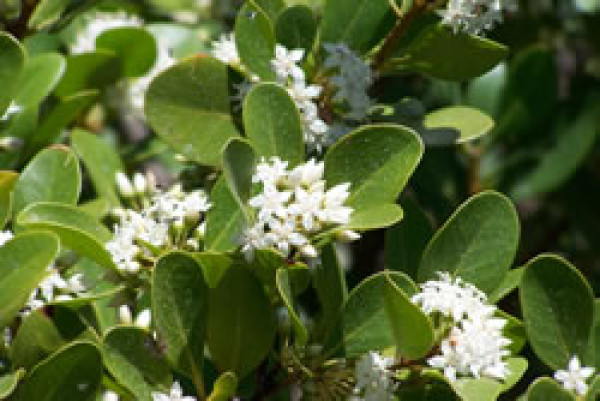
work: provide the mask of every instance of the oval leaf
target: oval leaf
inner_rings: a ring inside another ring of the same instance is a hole
[[[346,136],[330,148],[325,157],[325,178],[329,187],[347,182],[351,183],[350,189],[351,193],[347,200],[346,204],[357,209],[394,202],[403,189],[419,162],[423,152],[423,146],[419,137],[410,129],[402,126],[390,125],[372,125],[361,128]]]
[[[238,135],[230,115],[227,67],[218,61],[207,57],[195,57],[178,63],[162,73],[152,81],[146,96],[145,113],[151,125],[165,142],[189,159],[206,165],[219,165],[221,161],[221,151],[229,139]]]
[[[302,48],[309,52],[312,48],[316,34],[317,24],[313,13],[309,7],[302,5],[297,5],[287,8],[278,15],[275,26],[275,30],[278,43],[289,49],[293,49]]]
[[[0,86],[2,89],[0,92],[0,116],[3,116],[6,109],[9,105],[19,85],[19,78],[23,71],[26,61],[26,54],[25,50],[15,38],[6,32],[0,32],[0,53],[3,57],[0,57]]]
[[[424,140],[428,143],[439,145],[445,144],[462,143],[476,139],[490,132],[494,126],[494,122],[492,118],[477,109],[463,106],[453,106],[440,109],[426,115],[423,123],[426,130],[423,132]]]
[[[481,193],[469,199],[456,211],[430,241],[423,255],[418,274],[419,282],[437,278],[437,272],[446,271],[454,275],[461,277],[466,281],[473,284],[484,292],[489,293],[499,286],[513,261],[517,249],[519,237],[519,225],[517,213],[509,199],[498,193],[489,191]]]
[[[65,72],[66,64],[64,57],[59,54],[51,53],[46,53],[28,59],[23,73],[21,76],[18,93],[15,100],[20,106],[33,106],[37,105],[45,99],[54,89]]]
[[[274,80],[275,74],[271,67],[270,61],[275,57],[275,36],[273,26],[267,15],[263,10],[248,2],[242,6],[238,13],[235,23],[235,40],[237,49],[241,60],[244,65],[263,80]]]
[[[541,255],[528,263],[525,268],[520,287],[520,298],[528,339],[537,356],[545,363],[554,369],[564,369],[572,357],[576,354],[585,364],[588,358],[588,352],[594,318],[594,300],[593,293],[589,285],[578,270],[566,261],[555,255]]]
[[[167,359],[179,370],[189,375],[195,381],[201,377],[208,308],[208,288],[205,282],[201,268],[191,256],[181,252],[174,252],[160,258],[155,268],[152,281],[152,309],[157,331],[166,344]]]
[[[255,167],[257,160],[254,150],[248,142],[242,139],[234,138],[228,142],[223,153],[223,164],[224,176],[227,182],[231,192],[239,204],[239,207],[244,211],[247,207],[247,202],[250,196],[252,184],[252,176],[255,171]]]
[[[218,252],[230,251],[236,249],[239,245],[239,240],[244,224],[244,216],[243,212],[227,184],[225,179],[221,178],[216,183],[212,189],[210,196],[210,201],[212,206],[207,213],[206,222],[206,230],[205,243],[207,250]]]
[[[48,233],[24,233],[16,236],[0,247],[0,327],[6,327],[25,304],[31,294],[37,287],[39,283],[47,274],[47,269],[58,254],[59,248],[58,238]]]
[[[574,401],[576,400],[575,396],[561,387],[559,383],[549,378],[544,377],[535,381],[529,388],[526,393],[527,401]]]
[[[62,146],[43,150],[26,166],[15,185],[13,197],[13,215],[15,216],[28,205],[37,202],[56,202],[73,205],[77,203],[81,188],[81,175],[77,158],[70,149]]]
[[[4,227],[11,213],[12,201],[12,194],[14,185],[19,177],[18,173],[10,171],[0,171],[0,231]]]
[[[130,27],[123,27],[106,31],[96,38],[96,48],[111,51],[119,58],[121,76],[126,77],[138,77],[143,75],[149,71],[154,65],[157,55],[157,45],[153,36],[149,32],[142,28]]]
[[[244,377],[260,364],[271,350],[275,339],[276,329],[276,322],[273,310],[260,282],[251,272],[244,267],[234,266],[229,268],[216,289],[211,290],[209,303],[210,305],[208,327],[208,345],[213,362],[218,366],[221,371],[232,371],[240,378]]]

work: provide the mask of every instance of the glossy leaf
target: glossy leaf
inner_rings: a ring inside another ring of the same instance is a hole
[[[528,263],[525,268],[520,287],[520,300],[529,342],[537,356],[545,363],[555,370],[566,367],[573,356],[577,355],[584,364],[588,358],[588,350],[594,319],[594,300],[593,293],[588,283],[577,269],[558,256],[545,254],[537,257]]]
[[[0,230],[2,230],[7,221],[11,214],[12,200],[12,194],[13,188],[18,178],[18,173],[10,171],[0,171]]]
[[[19,381],[25,374],[25,369],[18,369],[17,371],[0,376],[0,398],[7,399],[15,390],[17,386]]]
[[[271,67],[270,61],[275,57],[275,36],[273,24],[263,10],[248,2],[241,7],[237,14],[235,25],[235,40],[240,59],[247,68],[264,80],[274,80],[275,74]]]
[[[153,36],[145,29],[133,27],[120,27],[122,28],[111,29],[100,34],[96,39],[96,48],[113,52],[119,59],[120,71],[120,75],[124,77],[138,77],[147,73],[154,66],[157,55],[157,45]]]
[[[227,67],[216,60],[205,57],[197,57],[185,60],[166,70],[153,80],[146,95],[145,112],[151,125],[159,136],[175,150],[191,160],[205,165],[219,165],[221,161],[221,151],[229,139],[238,135],[230,115]]]
[[[506,392],[515,386],[523,377],[529,365],[528,360],[522,357],[511,357],[506,360],[507,367],[509,371],[508,376],[503,380],[502,387],[502,392]]]
[[[518,217],[514,207],[508,198],[498,193],[489,191],[473,196],[456,211],[430,241],[423,255],[418,274],[419,281],[437,279],[437,272],[445,271],[462,278],[488,294],[499,286],[512,263],[517,249],[519,237],[519,226]]]
[[[214,384],[213,389],[207,401],[227,401],[234,397],[237,389],[238,381],[236,376],[231,372],[226,372],[217,378]]]
[[[237,202],[227,185],[225,179],[221,179],[216,182],[210,194],[211,209],[207,213],[206,219],[207,223],[205,242],[207,250],[218,252],[230,251],[238,247],[244,224],[244,215]]]
[[[371,125],[359,129],[343,138],[330,148],[325,157],[325,178],[329,187],[347,182],[351,183],[350,192],[346,204],[358,210],[369,207],[389,203],[394,203],[408,181],[420,160],[423,152],[423,145],[419,138],[413,131],[406,127],[391,125]]]
[[[511,293],[513,291],[518,288],[521,281],[524,269],[522,268],[515,269],[509,270],[502,281],[499,285],[493,292],[489,294],[488,300],[491,304],[495,304]]]
[[[57,255],[59,250],[58,238],[48,233],[26,233],[19,234],[0,248],[0,327],[6,327],[25,304],[31,294],[37,287],[39,283],[47,274],[47,268],[53,261]]]
[[[295,49],[300,48],[304,49],[308,52],[312,49],[313,43],[316,36],[317,24],[313,13],[309,7],[302,5],[297,5],[287,8],[278,15],[275,25],[275,29],[277,42],[289,49]]]
[[[4,115],[5,110],[9,105],[14,95],[18,88],[19,81],[19,77],[22,73],[26,62],[26,53],[24,49],[14,37],[5,32],[0,32],[0,53],[2,56],[0,59],[0,87],[2,87],[2,91],[0,91],[0,116]]]
[[[66,63],[64,57],[59,54],[53,53],[46,53],[28,59],[20,79],[19,88],[15,100],[20,106],[34,106],[40,103],[51,93],[58,83],[66,70]]]
[[[433,346],[435,340],[433,326],[432,322],[428,316],[424,314],[418,306],[411,302],[410,298],[388,276],[384,289],[385,307],[390,324],[395,340],[396,352],[404,358],[411,360],[419,359],[425,356]],[[407,281],[411,279],[406,277]]]
[[[491,70],[503,60],[508,54],[507,47],[491,40],[477,36],[460,33],[456,33],[449,27],[440,24],[430,26],[423,29],[398,61],[398,68],[423,73],[435,78],[456,81],[462,81],[478,77]]]
[[[35,367],[25,379],[19,389],[20,400],[57,401],[67,400],[74,401],[93,401],[102,377],[102,357],[97,347],[91,343],[85,342],[76,342],[70,344]]]
[[[255,166],[257,162],[257,158],[254,150],[250,144],[245,140],[234,138],[228,142],[223,152],[223,162],[224,176],[231,192],[236,200],[239,204],[240,209],[245,210],[247,207],[247,202],[251,195],[252,181],[252,177],[255,172]]]
[[[41,361],[64,345],[65,341],[58,328],[50,318],[44,314],[42,310],[36,310],[24,318],[15,336],[11,345],[11,358],[13,366],[31,369]]]
[[[204,345],[207,325],[208,301],[208,288],[205,282],[201,268],[191,256],[180,252],[172,252],[160,258],[157,264],[153,275],[152,296],[152,308],[157,330],[161,339],[165,340],[167,358],[178,370],[187,374],[195,380],[202,375]]]
[[[343,348],[347,357],[357,356],[369,351],[386,349],[395,345],[394,333],[390,324],[385,305],[385,290],[389,278],[409,297],[418,291],[416,285],[405,275],[395,272],[387,272],[370,276],[353,289],[343,307],[340,319],[336,323],[341,325],[343,335],[342,343],[328,341],[329,354],[339,352]]]
[[[112,206],[118,206],[120,202],[116,192],[116,186],[115,179],[116,173],[125,171],[123,164],[115,149],[102,140],[97,136],[82,130],[77,129],[71,135],[72,146],[77,153],[81,158],[86,169],[90,176],[98,195],[108,200]]]
[[[536,380],[529,388],[526,393],[527,401],[576,401],[574,394],[573,394],[563,389],[559,383],[547,377],[543,377]]]
[[[307,344],[308,338],[308,332],[296,310],[293,291],[292,288],[292,280],[293,270],[283,268],[276,271],[276,283],[279,294],[288,312],[294,330],[295,338],[295,344],[299,347],[303,347]]]
[[[97,50],[92,52],[68,56],[66,60],[67,62],[66,71],[56,88],[55,93],[59,96],[64,97],[71,96],[81,91],[93,89],[101,89],[116,81],[119,76],[119,60],[114,52],[106,50]]]
[[[232,371],[240,378],[244,377],[260,364],[266,357],[272,348],[276,332],[276,323],[273,310],[259,280],[247,269],[235,266],[227,270],[218,287],[211,291],[209,303],[208,338],[208,345],[213,361],[221,371]]]
[[[150,400],[152,388],[150,384],[161,384],[168,387],[172,381],[170,368],[165,363],[158,346],[149,331],[133,326],[116,326],[106,333],[102,341],[102,354],[106,367],[119,383],[126,388],[140,400]]]
[[[390,203],[358,210],[351,215],[350,222],[343,228],[347,229],[364,231],[388,227],[393,225],[403,218],[403,211],[400,206]]]
[[[325,3],[320,31],[320,39],[321,43],[346,43],[351,49],[360,53],[365,53],[373,47],[380,38],[380,34],[382,26],[388,25],[391,11],[387,0],[330,0]]]
[[[452,106],[436,110],[426,115],[423,123],[426,130],[423,133],[426,143],[445,144],[462,143],[474,140],[490,132],[494,126],[494,121],[487,115],[476,109],[464,106]]]
[[[206,251],[205,252],[195,253],[192,255],[202,269],[206,283],[211,288],[215,288],[218,284],[225,273],[233,264],[233,260],[228,256],[220,252]]]
[[[41,0],[36,6],[32,14],[27,23],[27,26],[32,29],[40,29],[48,26],[57,21],[72,1],[73,0]]]
[[[304,145],[302,124],[300,115],[293,101],[285,89],[274,83],[264,83],[257,85],[249,92],[244,101],[243,116],[246,134],[259,155],[268,158],[274,156],[280,157],[284,161],[288,161],[291,168],[304,161]]]
[[[468,401],[496,401],[501,392],[502,386],[500,381],[484,377],[479,379],[467,378],[462,378],[453,383],[453,387],[458,395],[459,395],[461,400]]]
[[[81,255],[86,256],[103,266],[116,269],[111,256],[105,248],[103,244],[112,238],[109,230],[88,214],[72,206],[58,203],[38,202],[25,209],[17,218],[17,225],[30,229],[39,229],[51,231],[60,237],[62,246],[71,249]]]

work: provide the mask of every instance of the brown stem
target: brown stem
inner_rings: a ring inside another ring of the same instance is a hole
[[[426,0],[416,0],[414,6],[407,12],[403,18],[399,19],[390,34],[388,35],[379,51],[375,56],[373,66],[375,70],[379,70],[393,51],[398,41],[406,31],[414,19],[424,13],[428,8]]]
[[[37,5],[38,0],[25,0],[22,2],[21,11],[18,20],[13,24],[9,27],[8,31],[15,37],[20,40],[24,38],[29,30],[27,25],[30,18]]]

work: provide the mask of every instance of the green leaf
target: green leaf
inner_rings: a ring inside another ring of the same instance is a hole
[[[526,265],[520,287],[520,300],[529,342],[537,356],[546,364],[555,370],[566,367],[570,359],[576,354],[585,365],[587,360],[589,345],[594,319],[594,299],[592,290],[579,271],[565,260],[557,256],[548,254],[538,256]]]
[[[35,106],[42,102],[54,89],[65,72],[66,64],[64,57],[59,54],[53,53],[46,53],[28,59],[26,63],[24,71],[20,79],[18,91],[15,98],[16,103],[22,106]]]
[[[388,125],[370,125],[358,129],[340,140],[329,149],[325,157],[325,178],[329,187],[347,182],[351,183],[350,192],[346,204],[358,210],[371,206],[375,206],[387,203],[394,203],[408,181],[420,160],[423,152],[423,146],[419,137],[410,129],[402,126]]]
[[[225,274],[216,289],[210,291],[208,330],[208,345],[212,360],[221,371],[232,371],[241,379],[249,373],[263,361],[271,350],[275,339],[276,329],[276,322],[273,310],[259,280],[247,268],[232,266]]]
[[[388,227],[393,225],[403,218],[403,212],[400,206],[390,203],[357,210],[351,215],[350,222],[342,228],[347,229],[365,231]]]
[[[233,264],[233,260],[228,256],[222,253],[209,251],[198,253],[194,253],[193,257],[203,270],[205,280],[207,284],[211,289],[216,287],[225,273]]]
[[[89,174],[98,195],[108,200],[112,206],[118,206],[120,202],[116,192],[115,177],[117,172],[121,171],[125,171],[123,164],[115,149],[97,136],[80,129],[75,129],[71,135],[71,140],[73,148],[81,158],[85,167]]]
[[[0,248],[0,327],[6,327],[25,304],[31,294],[37,287],[39,283],[47,274],[47,268],[57,256],[59,249],[58,238],[48,233],[24,233],[16,236]]]
[[[294,274],[294,270],[282,268],[277,270],[276,275],[276,283],[279,294],[284,304],[288,311],[289,316],[291,320],[295,335],[295,343],[297,347],[304,347],[308,341],[308,332],[302,321],[296,311],[295,308],[294,296],[292,288],[292,275]]]
[[[556,125],[557,136],[555,145],[544,153],[535,168],[519,180],[512,192],[512,197],[518,200],[528,198],[555,190],[564,184],[576,171],[579,166],[585,161],[587,156],[594,147],[599,130],[598,119],[600,115],[597,106],[600,100],[600,96],[593,96],[584,104],[578,116],[573,121],[563,115]]]
[[[423,123],[426,130],[423,133],[424,138],[427,143],[434,143],[437,145],[445,144],[462,143],[477,139],[493,130],[494,124],[493,119],[486,114],[476,109],[464,106],[452,106],[437,110],[425,116]]]
[[[218,61],[207,57],[195,57],[180,62],[162,73],[152,81],[146,96],[145,109],[149,122],[159,136],[175,150],[191,160],[203,164],[217,166],[221,161],[221,151],[229,139],[238,135],[230,114],[227,67]]]
[[[0,171],[0,229],[1,231],[11,214],[12,202],[12,194],[13,188],[19,176],[18,173],[10,171]]]
[[[594,358],[592,365],[596,366],[600,366],[600,299],[595,299],[595,317],[594,321],[593,337],[590,343],[590,351]],[[599,389],[600,392],[600,386]]]
[[[496,304],[501,300],[508,295],[518,287],[521,281],[524,270],[523,268],[516,268],[508,271],[504,278],[497,288],[492,291],[489,295],[488,300],[490,304]]]
[[[11,345],[11,361],[15,367],[22,367],[28,369],[32,368],[42,360],[65,344],[65,340],[52,320],[41,310],[36,310],[26,317],[22,322]]]
[[[166,344],[167,359],[179,370],[190,376],[195,382],[202,374],[204,345],[207,325],[208,301],[208,288],[204,279],[202,270],[194,258],[187,254],[180,252],[172,252],[160,258],[157,264],[153,275],[152,290],[152,309],[157,331]]]
[[[527,334],[523,322],[515,317],[499,309],[498,309],[495,314],[500,318],[507,320],[507,324],[502,328],[503,336],[511,341],[510,345],[507,347],[511,354],[515,355],[519,354],[527,342]]]
[[[255,166],[257,162],[257,158],[254,150],[248,142],[240,138],[233,138],[227,144],[223,153],[223,169],[225,179],[233,196],[239,204],[240,209],[245,210],[247,207],[247,202],[251,194],[252,184],[252,176],[255,171]]]
[[[25,369],[18,369],[17,371],[0,376],[0,397],[3,399],[7,399],[15,390],[19,381],[25,374]]]
[[[32,14],[27,23],[27,28],[39,30],[52,24],[59,19],[72,0],[41,0],[36,6]]]
[[[452,386],[456,392],[460,397],[461,400],[468,401],[496,401],[500,394],[502,387],[502,383],[496,380],[484,377],[479,379],[466,378],[462,378],[455,381]]]
[[[384,289],[385,307],[390,324],[395,338],[396,352],[404,358],[412,360],[424,358],[433,346],[435,341],[433,325],[429,317],[423,313],[417,305],[413,304],[407,295],[388,277]],[[405,280],[410,280],[407,275]]]
[[[502,392],[506,392],[515,386],[523,377],[529,365],[528,360],[522,357],[511,357],[506,360],[507,367],[509,371],[509,375],[503,380],[502,387]]]
[[[586,399],[586,401],[597,401],[600,396],[600,375],[596,375],[591,384],[589,387]],[[596,366],[598,366],[597,363]]]
[[[348,292],[345,273],[338,260],[334,246],[330,243],[321,249],[321,257],[322,263],[320,267],[314,270],[313,281],[313,285],[316,291],[321,307],[321,313],[317,330],[315,330],[315,337],[326,338],[331,331],[338,328],[335,324],[339,318],[342,308],[348,296]],[[338,342],[341,338],[339,331],[333,335],[338,337]]]
[[[357,356],[369,351],[386,349],[395,345],[394,334],[386,310],[384,292],[390,278],[409,298],[419,290],[414,283],[406,276],[397,272],[385,272],[368,277],[353,289],[343,307],[340,318],[336,323],[340,325],[343,333],[342,343],[329,340],[327,343],[328,355],[335,353],[343,346],[347,357]]]
[[[474,196],[465,202],[449,219],[430,241],[424,252],[417,277],[421,282],[437,278],[437,272],[445,271],[462,278],[488,294],[499,286],[515,257],[519,238],[519,225],[517,213],[509,199],[499,193],[488,191]]]
[[[255,86],[245,98],[243,110],[243,117],[246,134],[259,155],[265,157],[277,156],[290,163],[290,168],[304,161],[304,149],[303,130],[300,115],[293,101],[285,89],[274,83],[263,83]]]
[[[543,377],[538,379],[531,385],[527,391],[526,396],[526,401],[575,401],[576,399],[573,394],[563,389],[559,383],[547,377]]]
[[[76,93],[61,100],[42,120],[34,136],[30,137],[25,144],[25,148],[22,153],[22,160],[27,160],[45,147],[54,144],[59,138],[64,129],[79,117],[97,98],[99,94],[96,90]]]
[[[493,117],[497,118],[500,112],[501,97],[506,84],[508,73],[506,63],[501,63],[484,75],[469,82],[465,100],[467,105],[476,108]]]
[[[113,52],[119,58],[120,70],[120,75],[124,77],[138,77],[147,73],[154,65],[157,55],[157,45],[153,36],[149,32],[142,28],[130,27],[123,27],[121,28],[111,29],[103,33],[96,38],[96,48]]]
[[[477,36],[460,33],[454,33],[450,27],[439,24],[429,26],[422,30],[400,58],[392,61],[398,68],[423,73],[435,78],[456,81],[462,81],[479,77],[492,69],[502,61],[508,54],[508,47],[488,39]]]
[[[211,209],[207,212],[205,244],[207,250],[218,252],[224,252],[236,249],[239,245],[239,240],[244,223],[244,215],[237,202],[226,183],[225,179],[222,178],[217,181],[212,190],[210,195]]]
[[[272,23],[265,12],[248,2],[239,10],[235,23],[235,39],[236,45],[242,64],[246,66],[249,70],[257,75],[263,80],[275,80],[275,74],[271,67],[270,61],[275,58],[275,46],[276,42],[274,30]]]
[[[302,5],[296,5],[285,9],[280,13],[276,20],[275,27],[277,42],[289,49],[295,49],[300,48],[305,49],[308,53],[311,50],[316,36],[317,24],[313,13],[309,7]]]
[[[119,64],[119,60],[114,52],[105,50],[96,50],[98,51],[68,56],[66,71],[55,90],[56,95],[63,97],[71,96],[81,91],[93,89],[102,89],[110,84],[114,83],[118,79],[120,71]]]
[[[237,378],[234,373],[230,372],[225,372],[215,381],[212,392],[208,398],[208,401],[227,401],[233,398],[237,389],[238,383]]]
[[[165,386],[170,386],[172,380],[170,368],[165,363],[158,346],[149,331],[133,326],[117,326],[108,331],[105,335],[102,342],[102,354],[106,366],[117,382],[129,390],[139,400],[150,400],[152,387],[148,384],[161,384]]]
[[[26,61],[26,54],[25,50],[15,38],[6,32],[0,32],[0,53],[3,57],[0,57],[0,86],[2,89],[0,92],[0,116],[4,115],[5,110],[9,105],[13,97],[19,86],[19,79],[24,69]]]
[[[102,377],[102,360],[100,352],[96,346],[87,342],[76,342],[70,344],[35,367],[23,382],[19,389],[18,395],[20,400],[53,401],[93,401]]]
[[[104,226],[91,216],[73,206],[58,203],[44,202],[39,202],[30,206],[18,215],[17,224],[28,229],[38,229],[51,231],[60,237],[62,246],[71,249],[82,256],[86,256],[105,267],[116,269],[111,256],[103,244],[111,239],[112,235]]]
[[[321,43],[346,43],[351,49],[360,53],[365,53],[373,47],[381,38],[382,27],[389,25],[389,19],[391,11],[387,0],[327,0],[325,4],[320,30],[320,39]]]
[[[401,222],[386,230],[384,251],[385,253],[385,267],[389,269],[402,272],[415,279],[423,251],[433,234],[432,224],[424,213],[417,204],[411,201],[403,201],[402,205],[404,209],[404,216]]]

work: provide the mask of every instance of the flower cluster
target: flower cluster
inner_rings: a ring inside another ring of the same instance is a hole
[[[105,245],[118,268],[123,272],[136,273],[140,270],[144,258],[156,256],[156,251],[168,246],[176,246],[197,249],[204,232],[203,216],[211,206],[204,191],[200,190],[187,193],[182,190],[181,186],[176,185],[166,192],[159,191],[153,184],[153,179],[147,180],[140,174],[136,174],[132,184],[124,174],[117,174],[117,185],[121,194],[126,198],[140,198],[143,206],[141,210],[125,209],[118,209],[113,212],[120,221],[114,228],[114,238]]]
[[[559,370],[555,372],[554,377],[557,381],[559,381],[566,390],[575,391],[577,395],[584,396],[588,390],[587,380],[594,375],[595,368],[582,366],[577,356],[573,356],[569,362],[567,370]]]
[[[74,42],[70,47],[71,54],[79,54],[93,52],[96,47],[96,39],[105,32],[113,29],[129,27],[142,27],[143,21],[138,17],[122,12],[108,13],[110,12],[95,12],[86,19],[85,23],[85,28],[78,33]]]
[[[317,85],[307,85],[304,70],[297,64],[302,61],[304,54],[304,49],[296,49],[289,51],[284,47],[278,44],[275,50],[275,59],[271,60],[271,65],[276,75],[278,83],[287,89],[288,93],[294,101],[301,114],[303,126],[305,142],[310,149],[314,149],[319,152],[326,146],[330,144],[328,133],[329,127],[319,116],[319,109],[316,102],[322,91],[322,87]]]
[[[348,119],[358,121],[364,120],[373,102],[368,93],[369,88],[373,82],[373,74],[371,68],[355,53],[346,45],[342,43],[340,44],[323,44],[328,56],[325,61],[325,68],[337,70],[339,74],[332,77],[330,82],[336,87],[336,93],[333,100],[344,104],[349,109],[345,116]]]
[[[355,384],[354,395],[351,399],[354,401],[389,401],[394,400],[394,393],[397,388],[397,384],[393,379],[393,371],[389,369],[393,363],[393,358],[384,357],[375,352],[371,352],[362,356],[356,364],[355,369],[356,382]]]
[[[478,34],[483,31],[491,29],[497,23],[502,22],[502,0],[449,0],[445,10],[439,11],[443,19],[442,22],[452,28],[456,32],[465,32],[471,34]]]
[[[497,379],[504,379],[510,373],[504,359],[510,352],[505,348],[512,342],[503,336],[502,330],[507,320],[495,317],[496,308],[486,303],[487,299],[484,293],[472,285],[464,282],[459,278],[454,279],[447,273],[440,273],[440,280],[428,281],[421,286],[422,291],[412,297],[412,301],[420,306],[426,314],[437,314],[450,320],[451,326],[447,337],[443,339],[440,348],[442,354],[431,357],[428,361],[430,366],[443,370],[445,375],[451,380],[456,380],[457,376],[472,376],[478,378],[484,376]]]
[[[323,179],[324,163],[316,163],[313,159],[288,171],[288,163],[274,157],[268,162],[264,160],[258,165],[252,181],[262,185],[261,192],[249,200],[249,204],[256,212],[256,222],[245,231],[243,251],[251,256],[254,249],[274,248],[287,257],[297,252],[309,258],[317,257],[317,251],[311,242],[312,237],[325,230],[345,225],[349,222],[353,209],[344,205],[349,193],[348,191],[350,184],[346,183],[337,185],[327,190]],[[341,237],[350,240],[360,237],[355,231],[341,231]]]

